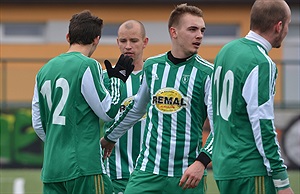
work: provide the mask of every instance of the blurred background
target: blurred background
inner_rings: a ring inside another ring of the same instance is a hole
[[[116,44],[117,30],[120,24],[126,20],[133,19],[141,21],[146,26],[146,33],[149,38],[149,43],[144,52],[144,59],[170,50],[171,45],[167,26],[168,17],[175,6],[181,3],[186,3],[197,6],[203,10],[205,23],[207,28],[202,45],[199,51],[199,55],[213,63],[216,55],[223,45],[232,40],[246,35],[249,30],[249,13],[254,0],[188,0],[184,1],[176,0],[62,0],[1,0],[0,14],[1,18],[0,31],[1,44],[0,51],[0,99],[1,109],[0,148],[1,184],[5,181],[3,173],[5,169],[41,169],[43,157],[43,145],[34,132],[31,123],[31,102],[36,74],[43,64],[61,53],[66,52],[69,46],[65,38],[68,30],[68,24],[72,15],[86,9],[104,20],[103,34],[98,47],[92,57],[96,59],[102,64],[105,59],[115,62],[120,54]],[[300,19],[299,0],[286,0],[292,11],[292,20],[289,27],[289,32],[281,48],[272,50],[269,54],[276,63],[279,71],[276,88],[275,109],[275,124],[282,149],[282,154],[289,169],[299,171],[300,165],[300,58],[300,44],[299,37]],[[299,172],[298,174],[298,188],[299,186]],[[209,128],[204,133],[208,134]]]

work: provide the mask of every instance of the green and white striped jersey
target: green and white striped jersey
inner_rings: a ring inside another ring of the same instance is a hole
[[[267,54],[272,47],[270,43],[262,37],[251,31],[246,37],[231,42],[224,46],[218,54],[215,60],[214,74],[212,78],[212,92],[213,124],[212,131],[214,136],[212,157],[214,176],[216,180],[225,180],[256,176],[272,175],[274,179],[287,180],[286,167],[283,163],[280,153],[280,147],[277,138],[274,123],[274,107],[275,83],[277,75],[277,69],[275,64]]]
[[[101,65],[97,61],[78,52],[72,52],[59,55],[51,60],[41,68],[36,77],[36,82],[32,104],[32,119],[33,127],[37,134],[44,142],[44,156],[42,174],[42,181],[46,183],[66,181],[82,176],[106,173],[102,160],[102,150],[99,144],[100,136],[100,129],[99,118],[111,122],[117,113],[121,103],[120,96],[120,90],[124,87],[124,83],[114,88],[114,96],[110,96],[104,85]],[[114,78],[116,81],[123,82],[118,79]]]
[[[107,173],[111,179],[128,179],[133,170],[138,156],[140,152],[143,135],[146,121],[143,116],[139,122],[138,122],[125,133],[117,142],[114,147],[110,156],[106,161],[106,167]],[[139,88],[141,84],[142,75],[142,71],[133,71],[127,80],[122,92],[121,98],[122,102],[119,112],[116,116],[115,121],[117,121],[125,110],[126,106],[128,106],[133,99]],[[110,92],[110,87],[114,85],[108,77],[107,73],[105,73],[105,85]],[[114,122],[106,122],[104,125],[104,130],[107,130]]]
[[[120,119],[106,133],[105,138],[115,142],[118,138],[147,112],[145,131],[142,145],[142,149],[137,161],[136,169],[166,176],[175,177],[180,177],[190,164],[194,162],[202,146],[202,127],[204,122],[207,117],[207,109],[208,93],[210,89],[210,78],[214,66],[196,54],[193,55],[185,61],[175,65],[168,58],[167,53],[153,57],[149,58],[144,63],[142,84],[133,102],[127,108]]]

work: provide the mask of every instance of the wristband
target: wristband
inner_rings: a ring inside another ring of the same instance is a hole
[[[201,162],[205,167],[206,169],[207,165],[211,162],[211,159],[203,152],[201,152],[196,159],[196,160]]]

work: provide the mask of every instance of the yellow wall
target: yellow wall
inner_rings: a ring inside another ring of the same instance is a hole
[[[120,23],[128,19],[134,19],[142,21],[162,21],[167,22],[170,13],[175,5],[82,5],[15,5],[1,5],[1,22],[41,22],[51,20],[63,20],[68,21],[72,15],[85,9],[89,9],[93,14],[98,16],[104,20],[104,23]],[[35,75],[44,62],[26,62],[15,62],[1,63],[1,72],[6,72],[6,74],[1,73],[0,96],[0,101],[6,100],[16,102],[30,102],[32,97]],[[204,18],[206,23],[215,24],[227,23],[240,25],[241,33],[241,37],[247,34],[249,30],[249,14],[251,5],[225,6],[227,5],[196,5],[204,11]],[[30,59],[39,59],[43,58],[48,59],[66,51],[68,47],[67,43],[63,44],[1,44],[1,49],[0,53],[2,59],[8,58],[21,59],[27,58]],[[115,59],[120,55],[117,46],[111,45],[105,45],[100,42],[99,46],[92,57],[98,59],[102,63],[105,58]],[[209,59],[212,63],[219,49],[224,45],[202,45],[198,53],[204,58]],[[151,44],[151,38],[150,43],[145,50],[144,57],[146,58],[170,50],[170,45],[166,44]],[[282,49],[273,49],[269,55],[275,60],[280,60],[282,57]],[[281,82],[277,82],[277,92],[281,93]],[[281,95],[276,95],[276,101],[281,101]],[[7,85],[2,84],[7,79]]]

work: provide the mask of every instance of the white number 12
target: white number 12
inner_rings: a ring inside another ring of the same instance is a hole
[[[60,115],[64,107],[68,97],[69,93],[69,85],[66,79],[62,78],[59,78],[56,82],[56,88],[60,87],[62,90],[62,96],[57,106],[54,111],[52,120],[52,124],[65,125],[65,116],[62,116]],[[46,98],[47,104],[50,111],[52,107],[52,101],[51,97],[52,93],[51,88],[51,80],[46,80],[41,88],[41,91],[40,91],[44,98]]]

